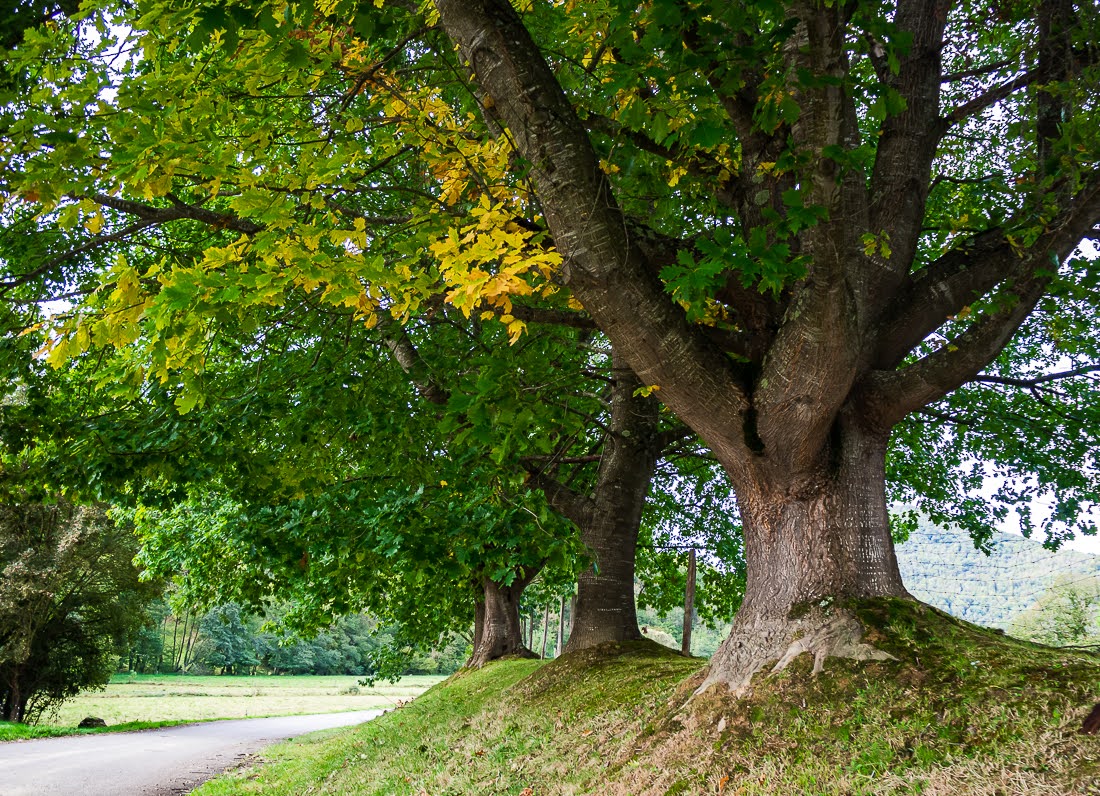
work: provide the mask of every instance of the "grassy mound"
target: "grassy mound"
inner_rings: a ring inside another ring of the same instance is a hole
[[[877,601],[855,607],[868,629],[866,639],[897,659],[866,664],[829,659],[824,673],[811,677],[812,661],[805,655],[780,674],[756,680],[752,695],[738,700],[717,688],[689,701],[704,664],[645,641],[569,655],[553,662],[505,661],[454,677],[409,704],[357,729],[283,745],[270,753],[273,765],[229,775],[203,788],[198,794],[409,794],[413,796],[593,794],[965,794],[1100,794],[1100,738],[1075,732],[1100,695],[1100,656],[1052,650],[1013,640],[958,621],[935,610],[899,601]]]

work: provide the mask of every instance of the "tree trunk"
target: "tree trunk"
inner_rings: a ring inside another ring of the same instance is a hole
[[[559,657],[562,653],[564,640],[565,604],[565,598],[563,595],[560,599],[559,606],[556,644],[554,654],[555,658]]]
[[[565,651],[572,652],[601,644],[640,639],[634,591],[636,546],[642,511],[660,452],[657,431],[659,405],[655,399],[635,394],[642,384],[621,359],[613,355],[613,389],[610,431],[600,464],[595,492],[580,528],[582,540],[593,557],[593,566],[580,574],[572,630]]]
[[[693,547],[689,549],[686,577],[684,612],[682,631],[682,654],[690,657],[694,614],[694,609],[696,586],[696,551]]]
[[[737,692],[746,689],[753,674],[772,663],[776,672],[802,651],[815,654],[814,672],[820,671],[828,655],[862,659],[882,659],[886,654],[860,642],[861,624],[842,605],[845,600],[889,596],[911,598],[903,586],[890,532],[885,485],[886,434],[871,432],[842,417],[835,428],[832,453],[813,476],[799,478],[800,492],[788,481],[759,467],[757,480],[736,485],[743,527],[747,568],[746,593],[730,634],[715,655],[701,691],[721,681]]]
[[[537,569],[516,577],[510,585],[500,585],[487,578],[482,579],[484,600],[478,608],[481,618],[481,633],[475,637],[474,651],[466,667],[480,667],[491,661],[508,656],[532,658],[538,657],[526,646],[519,613],[519,604],[523,591],[537,573]]]
[[[26,700],[20,686],[20,675],[18,671],[12,671],[9,676],[7,684],[7,691],[5,703],[4,720],[13,723],[23,723]]]
[[[544,605],[544,612],[542,634],[540,658],[545,659],[546,657],[547,638],[548,634],[549,610],[550,612],[549,604]]]

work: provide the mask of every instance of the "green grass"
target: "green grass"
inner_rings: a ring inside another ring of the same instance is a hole
[[[412,676],[403,678],[396,684],[379,683],[372,687],[360,685],[357,676],[250,676],[124,675],[115,675],[103,691],[86,692],[66,703],[54,714],[44,717],[38,727],[0,724],[0,741],[19,738],[46,737],[104,730],[76,730],[76,726],[84,717],[94,716],[106,720],[109,732],[206,720],[352,711],[392,708],[412,698],[443,679],[438,676]]]
[[[0,742],[6,741],[56,737],[78,734],[98,734],[108,732],[122,732],[149,729],[182,724],[189,722],[176,720],[155,722],[145,721],[136,721],[102,728],[86,729],[79,729],[75,727],[63,727],[47,725],[29,725],[5,722],[0,722]]]
[[[857,608],[868,627],[867,639],[896,656],[896,661],[860,663],[829,659],[824,674],[812,677],[810,656],[803,656],[782,673],[758,679],[750,696],[738,699],[718,689],[688,700],[702,676],[703,660],[682,658],[647,641],[568,656],[552,662],[506,661],[454,677],[409,704],[361,727],[298,739],[265,752],[270,765],[226,775],[198,790],[196,796],[325,794],[414,796],[595,794],[645,796],[680,794],[924,794],[950,796],[1100,793],[1100,738],[1075,733],[1084,717],[1100,697],[1100,656],[1052,650],[1013,640],[902,601],[876,601]]]

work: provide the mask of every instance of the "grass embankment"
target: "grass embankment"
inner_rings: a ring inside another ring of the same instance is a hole
[[[290,742],[266,752],[270,765],[225,776],[202,787],[195,796],[333,794],[430,796],[589,794],[935,794],[1100,794],[1100,737],[1077,735],[1077,727],[1100,696],[1100,656],[1051,650],[1012,640],[901,601],[881,601],[860,609],[871,642],[897,657],[896,661],[864,663],[828,660],[824,674],[811,676],[812,661],[804,655],[782,673],[756,680],[753,695],[739,700],[717,689],[687,702],[704,665],[646,642],[564,657],[554,662],[506,661],[454,677],[413,702],[357,729]]]
[[[379,683],[372,687],[360,685],[357,676],[199,676],[177,675],[115,675],[103,691],[86,692],[61,706],[57,713],[43,718],[43,724],[32,726],[0,722],[0,741],[143,729],[209,720],[385,709],[411,699],[442,680],[440,676],[413,676],[402,678],[397,684]],[[102,717],[109,727],[79,731],[75,726],[86,716]]]

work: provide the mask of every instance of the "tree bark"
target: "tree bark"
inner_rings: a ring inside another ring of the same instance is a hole
[[[498,584],[488,578],[482,579],[483,601],[477,606],[477,613],[480,617],[480,633],[475,635],[474,651],[466,667],[478,668],[491,661],[510,656],[530,658],[538,657],[526,646],[519,613],[521,594],[537,573],[537,569],[516,576],[512,583],[507,585]]]
[[[736,691],[746,688],[753,674],[772,662],[777,670],[802,651],[815,654],[815,671],[821,670],[828,655],[878,659],[886,655],[860,642],[860,625],[842,604],[847,600],[874,597],[911,598],[902,583],[890,530],[885,484],[885,461],[888,433],[866,428],[853,411],[842,414],[834,428],[832,448],[813,479],[800,478],[797,486],[762,468],[757,479],[736,485],[743,526],[747,582],[743,604],[734,619],[732,631],[713,658],[707,678],[700,690],[722,681]]]

